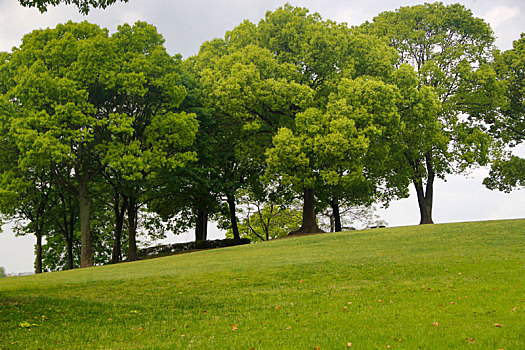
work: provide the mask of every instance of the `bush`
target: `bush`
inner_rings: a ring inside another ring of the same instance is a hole
[[[239,239],[241,240],[227,239],[207,241],[200,241],[183,243],[179,243],[164,245],[160,245],[152,247],[144,248],[139,250],[139,258],[145,258],[160,255],[166,255],[185,252],[203,249],[208,249],[226,247],[252,243],[251,242],[250,239],[244,238]]]

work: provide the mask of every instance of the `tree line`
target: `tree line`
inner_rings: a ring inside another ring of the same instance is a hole
[[[525,161],[506,150],[524,141],[524,35],[514,43],[514,48],[503,53],[495,48],[491,27],[460,4],[434,3],[409,7],[379,14],[373,21],[354,27],[321,18],[319,14],[289,4],[270,12],[257,24],[245,21],[220,38],[203,43],[198,54],[187,59],[167,54],[163,39],[154,26],[143,22],[121,25],[111,36],[107,30],[89,22],[60,24],[56,28],[36,30],[24,36],[21,46],[0,54],[0,211],[4,217],[16,221],[18,234],[33,233],[36,237],[36,272],[137,259],[137,237],[141,232],[152,239],[162,237],[166,231],[181,232],[194,227],[196,240],[206,240],[208,221],[216,220],[235,240],[247,235],[264,241],[273,237],[268,224],[282,217],[295,218],[289,203],[301,202],[299,225],[291,234],[320,232],[316,215],[328,209],[334,231],[342,231],[341,214],[345,208],[382,203],[407,196],[410,185],[416,190],[422,224],[432,223],[433,186],[436,179],[464,172],[475,166],[493,164],[485,186],[507,191],[524,186]],[[239,223],[239,206],[248,203],[259,208]],[[257,221],[262,233],[257,233],[249,219]]]

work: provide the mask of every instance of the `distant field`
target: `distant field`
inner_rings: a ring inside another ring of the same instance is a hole
[[[0,349],[343,349],[514,349],[525,349],[525,220],[512,220],[378,229],[307,236],[236,247],[197,252],[131,263],[33,276],[0,279]]]

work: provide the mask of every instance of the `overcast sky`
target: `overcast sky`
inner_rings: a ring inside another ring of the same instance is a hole
[[[20,6],[18,0],[0,0],[0,51],[10,51],[12,47],[20,45],[22,36],[38,28],[53,27],[68,20],[93,22],[114,32],[119,24],[143,20],[155,25],[166,41],[165,45],[171,54],[181,53],[185,58],[196,54],[204,41],[220,37],[246,19],[257,23],[267,12],[283,5],[286,1],[263,0],[131,0],[127,3],[119,3],[104,10],[94,10],[87,16],[80,15],[75,7],[60,5],[41,15],[37,9],[27,9]],[[487,190],[481,183],[488,169],[476,169],[468,177],[450,176],[447,182],[440,181],[435,185],[434,204],[434,222],[439,223],[525,217],[525,194],[523,190],[507,194]],[[525,32],[525,0],[464,0],[460,1],[442,1],[446,4],[459,2],[471,10],[475,16],[485,19],[495,32],[497,47],[503,50],[511,49],[513,40],[519,39],[520,33]],[[295,6],[302,6],[319,13],[325,18],[354,25],[358,25],[384,11],[390,11],[400,7],[424,3],[424,1],[370,0],[303,0],[288,2]],[[33,236],[15,238],[7,224],[0,235],[0,266],[4,266],[8,272],[15,273],[33,271],[33,253],[35,240]],[[410,198],[392,203],[389,208],[380,210],[380,214],[391,226],[412,225],[419,222],[417,201],[413,193]],[[193,234],[177,237],[177,240],[192,240]],[[525,156],[525,146],[516,151]],[[219,237],[221,233],[213,232],[211,238]]]

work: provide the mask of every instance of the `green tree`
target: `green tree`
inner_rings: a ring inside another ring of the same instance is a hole
[[[86,22],[74,23],[69,22],[54,29],[37,30],[25,36],[20,48],[15,49],[9,61],[12,84],[6,95],[9,100],[16,102],[10,130],[20,153],[18,159],[19,166],[28,168],[43,167],[53,173],[53,183],[76,197],[79,204],[81,243],[80,267],[93,265],[93,254],[91,224],[93,191],[95,183],[100,182],[104,169],[114,169],[127,181],[128,201],[128,219],[131,229],[136,226],[136,214],[140,205],[139,197],[144,186],[144,179],[160,167],[178,167],[193,157],[193,153],[183,151],[193,140],[197,127],[195,116],[173,112],[185,95],[185,89],[177,84],[176,59],[168,55],[162,45],[163,40],[153,27],[141,22],[133,26],[123,25],[109,38],[107,30]],[[135,234],[130,231],[130,259],[137,248],[132,241]]]
[[[42,167],[48,169],[54,175],[54,182],[64,190],[73,194],[78,199],[82,236],[81,267],[92,266],[92,251],[90,226],[91,206],[90,185],[99,174],[103,166],[100,161],[99,146],[106,133],[107,120],[98,111],[102,87],[99,83],[99,77],[105,77],[111,61],[107,31],[85,22],[78,25],[70,22],[53,29],[37,30],[25,36],[21,47],[14,50],[10,64],[13,75],[12,80],[17,83],[6,93],[11,101],[17,100],[15,117],[11,121],[11,129],[20,152],[18,163],[25,168]]]
[[[48,223],[46,219],[54,205],[54,190],[51,183],[52,177],[49,170],[42,167],[28,167],[20,166],[18,162],[20,151],[10,131],[10,123],[14,110],[3,95],[0,96],[0,211],[5,219],[16,223],[15,230],[17,235],[34,234],[36,238],[35,251],[35,273],[42,273],[42,239],[47,229]],[[8,65],[0,65],[0,73]]]
[[[118,27],[117,31],[110,39],[115,49],[115,66],[118,70],[115,75],[111,93],[112,97],[104,106],[106,110],[118,113],[120,122],[112,140],[106,144],[107,151],[102,162],[107,165],[106,170],[114,172],[112,176],[118,176],[126,202],[129,236],[129,247],[128,260],[137,260],[136,234],[140,209],[148,202],[148,191],[157,184],[159,171],[164,168],[173,169],[183,166],[189,161],[195,160],[195,154],[189,148],[194,141],[198,126],[195,114],[188,114],[176,111],[186,95],[186,90],[180,80],[180,56],[170,57],[163,46],[164,40],[154,27],[144,22],[138,22],[132,26],[126,24]],[[118,205],[115,198],[114,209]]]
[[[195,241],[206,240],[208,223],[220,210],[221,182],[218,169],[223,165],[223,161],[229,153],[230,145],[223,143],[219,146],[225,128],[219,124],[219,120],[211,115],[211,109],[206,105],[201,83],[195,70],[194,57],[183,62],[181,73],[181,80],[188,92],[177,111],[196,114],[199,127],[195,141],[191,148],[197,156],[197,160],[177,169],[164,169],[159,177],[163,179],[163,183],[157,187],[148,205],[148,209],[159,215],[173,232],[182,233],[193,227],[195,231]]]
[[[0,265],[0,278],[6,277],[5,271],[4,267],[1,267]]]
[[[513,42],[513,48],[504,52],[496,57],[496,68],[500,80],[506,83],[505,95],[506,103],[496,113],[485,115],[484,120],[490,124],[490,131],[511,148],[525,141],[525,34],[521,34],[521,38]],[[489,177],[484,180],[484,184],[490,189],[497,189],[505,192],[509,192],[513,189],[525,187],[525,159],[512,155],[504,159],[499,159],[492,165]]]
[[[100,8],[104,9],[110,5],[118,1],[127,2],[130,0],[19,0],[21,5],[27,7],[36,7],[41,13],[46,12],[49,6],[56,6],[62,3],[67,4],[73,4],[78,7],[80,13],[87,15],[92,8]]]
[[[206,92],[206,98],[214,109],[214,116],[220,116],[226,126],[234,131],[230,143],[234,150],[228,165],[237,172],[230,172],[227,191],[232,194],[241,187],[256,186],[258,176],[252,176],[253,182],[242,176],[264,173],[266,167],[265,162],[261,161],[266,149],[272,147],[272,138],[282,126],[293,131],[296,115],[310,108],[325,109],[329,95],[343,76],[380,75],[391,70],[396,54],[379,40],[361,35],[352,35],[348,27],[329,21],[323,21],[317,13],[312,14],[306,9],[286,5],[269,13],[256,25],[246,21],[232,31],[227,33],[224,40],[216,39],[203,45],[197,61],[202,76],[201,80]],[[308,211],[308,221],[315,221],[314,211]],[[234,207],[230,204],[230,215],[234,223]]]
[[[224,197],[228,206],[230,222],[235,238],[239,238],[238,234],[236,213],[237,191],[242,187],[247,188],[256,184],[264,170],[264,151],[271,143],[271,139],[278,127],[289,124],[292,120],[295,112],[304,101],[309,99],[310,89],[293,82],[291,66],[279,64],[268,50],[254,45],[249,45],[218,58],[214,66],[201,70],[201,79],[206,95],[206,100],[213,109],[212,115],[217,127],[215,131],[213,150],[217,164],[215,171],[220,183],[218,190]]]
[[[349,79],[344,77],[339,84],[337,93],[331,95],[325,111],[317,108],[310,108],[296,116],[295,129],[281,128],[273,140],[274,147],[267,151],[268,176],[279,176],[282,183],[292,185],[298,193],[303,193],[303,221],[300,229],[292,233],[301,233],[320,232],[315,216],[315,193],[323,189],[338,186],[345,192],[350,192],[368,181],[376,182],[375,178],[368,177],[367,160],[373,163],[376,157],[388,157],[387,148],[378,140],[393,134],[399,121],[396,103],[399,94],[396,87],[377,80],[366,78]]]
[[[487,65],[492,59],[493,34],[489,26],[482,20],[473,16],[471,11],[458,4],[446,5],[439,3],[402,7],[395,11],[382,13],[373,19],[373,23],[366,23],[361,28],[366,32],[385,39],[397,50],[399,56],[398,65],[407,64],[413,66],[418,76],[407,78],[408,70],[404,67],[394,79],[404,96],[399,105],[405,129],[398,140],[399,156],[397,160],[398,166],[394,168],[399,175],[410,180],[416,189],[422,224],[433,223],[432,210],[435,178],[445,178],[447,174],[460,173],[476,164],[483,165],[488,163],[492,141],[481,124],[472,119],[464,117],[461,113],[475,114],[486,113],[492,109],[499,98],[497,94],[480,94],[480,91],[499,91],[486,88],[486,84],[494,82],[492,69]],[[429,98],[429,92],[422,88],[429,86],[439,98],[439,110],[434,115],[435,105]],[[403,89],[409,83],[408,92]],[[431,108],[427,110],[427,102]]]

